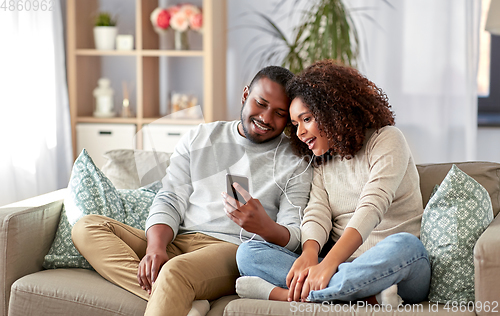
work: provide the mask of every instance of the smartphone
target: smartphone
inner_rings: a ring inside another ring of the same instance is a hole
[[[248,192],[249,192],[249,182],[247,177],[238,175],[230,174],[226,174],[226,183],[227,191],[228,195],[232,196],[233,198],[243,204],[247,203],[246,202],[239,192],[236,191],[232,184],[236,182]]]

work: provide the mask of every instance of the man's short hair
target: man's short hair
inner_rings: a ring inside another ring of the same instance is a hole
[[[285,68],[278,66],[267,66],[259,71],[254,77],[251,82],[249,86],[249,92],[251,92],[253,84],[259,81],[263,76],[279,84],[285,88],[290,79],[294,76],[292,72]]]

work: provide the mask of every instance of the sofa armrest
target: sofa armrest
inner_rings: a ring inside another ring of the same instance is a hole
[[[492,222],[480,237],[476,243],[474,250],[475,282],[475,296],[476,302],[481,302],[481,304],[490,304],[490,308],[496,306],[497,314],[500,307],[500,283],[500,214]],[[492,314],[492,312],[489,313],[484,311],[477,311],[478,316]]]
[[[48,252],[53,241],[55,234],[58,225],[64,197],[66,189],[60,190],[8,205],[0,208],[0,283],[0,315],[7,315],[9,297],[12,283],[21,277],[42,270],[42,264],[45,256]]]

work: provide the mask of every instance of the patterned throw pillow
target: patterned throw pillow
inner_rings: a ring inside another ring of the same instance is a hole
[[[422,220],[421,233],[421,239],[428,252],[431,263],[432,275],[429,296],[430,301],[443,303],[450,302],[466,302],[475,300],[474,281],[473,249],[477,240],[493,219],[492,205],[488,192],[475,180],[453,165],[451,169],[425,208]]]
[[[137,228],[144,229],[147,216],[154,197],[161,187],[161,182],[157,181],[145,187],[133,190],[120,190],[115,188],[109,179],[97,168],[85,149],[84,149],[74,164],[68,187],[68,195],[65,199],[58,228],[52,245],[43,263],[43,268],[83,268],[92,269],[91,265],[80,254],[74,246],[71,237],[71,230],[74,224],[84,215],[93,214],[103,215]]]

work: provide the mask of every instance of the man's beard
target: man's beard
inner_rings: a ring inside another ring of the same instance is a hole
[[[268,142],[272,140],[273,140],[280,135],[281,134],[279,134],[272,138],[263,140],[250,134],[244,123],[243,112],[243,110],[246,105],[247,100],[245,102],[241,109],[240,114],[240,121],[245,137],[252,142],[255,143],[259,144]],[[248,118],[249,124],[253,124],[252,119]]]

